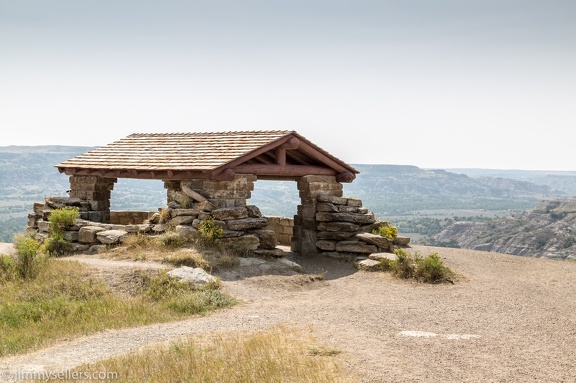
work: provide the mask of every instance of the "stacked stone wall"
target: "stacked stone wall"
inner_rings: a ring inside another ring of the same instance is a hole
[[[321,254],[330,257],[348,260],[352,261],[368,257],[371,253],[386,252],[393,252],[396,245],[407,245],[410,240],[403,237],[397,237],[391,240],[371,232],[388,223],[377,220],[375,216],[364,207],[360,199],[338,197],[327,194],[322,194],[317,196],[316,210],[317,238],[316,246]]]
[[[303,255],[315,255],[319,253],[316,243],[318,239],[316,213],[317,197],[321,195],[341,197],[343,193],[343,188],[341,183],[337,182],[335,176],[305,176],[299,178],[297,182],[301,203],[297,208],[297,214],[294,218],[294,226],[291,247],[293,251]]]
[[[110,202],[111,192],[117,180],[116,178],[105,178],[93,176],[72,176],[69,178],[70,184],[70,198],[76,199],[89,202],[90,208],[81,210],[81,218],[84,219],[97,222],[110,222]]]
[[[293,234],[294,220],[289,218],[281,217],[266,217],[268,220],[268,225],[266,228],[275,232],[277,241],[280,245],[290,246]]]
[[[153,216],[155,212],[141,211],[110,211],[110,223],[113,224],[129,225],[142,223],[147,220]]]
[[[38,239],[42,240],[48,236],[50,224],[48,220],[51,211],[63,207],[78,207],[81,216],[76,225],[69,227],[65,234],[65,239],[71,241],[76,249],[84,251],[93,246],[119,244],[127,235],[139,233],[157,235],[172,231],[188,239],[198,238],[202,221],[210,219],[222,229],[221,242],[227,247],[262,255],[278,257],[284,255],[283,251],[276,248],[277,243],[274,231],[266,228],[269,220],[263,217],[258,207],[245,204],[253,187],[254,176],[238,176],[234,181],[211,181],[203,180],[169,181],[164,183],[168,191],[168,207],[150,215],[146,212],[108,212],[108,222],[113,217],[113,223],[104,223],[84,218],[91,216],[92,202],[77,198],[47,197],[44,203],[34,204],[34,213],[29,215],[28,231],[36,234]],[[147,219],[139,221],[145,214]]]

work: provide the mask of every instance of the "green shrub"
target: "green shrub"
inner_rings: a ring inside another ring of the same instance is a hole
[[[415,263],[413,258],[409,253],[402,249],[396,249],[394,252],[396,256],[396,260],[390,262],[390,267],[392,271],[393,275],[405,279],[411,278],[415,272]]]
[[[417,251],[414,256],[402,249],[395,249],[396,260],[390,261],[389,265],[393,275],[403,279],[407,279],[412,278],[418,281],[428,283],[439,283],[448,282],[453,283],[454,272],[448,267],[444,265],[442,260],[437,253],[432,253],[423,258]]]
[[[372,233],[373,234],[379,235],[388,239],[392,241],[398,234],[398,229],[389,222],[385,222],[384,224],[376,229],[373,230]]]
[[[16,256],[15,269],[17,273],[21,278],[28,279],[34,278],[38,275],[45,263],[45,258],[40,251],[40,244],[32,237],[24,235],[18,235],[14,237],[14,243],[16,250]]]
[[[437,253],[432,253],[424,258],[416,258],[416,279],[428,283],[439,283],[447,281],[451,282],[452,272],[448,267],[444,266],[442,259],[438,255]]]
[[[74,207],[65,207],[63,208],[57,209],[51,212],[48,218],[49,222],[51,223],[50,228],[50,234],[55,236],[59,235],[62,236],[67,226],[73,225],[79,217],[79,212],[78,208]]]
[[[49,255],[60,256],[70,253],[73,249],[71,243],[63,238],[61,234],[54,234],[45,239],[42,245],[42,252],[43,252]]]
[[[379,260],[379,264],[377,268],[377,270],[382,271],[388,271],[392,270],[393,265],[393,261],[389,259],[383,258]]]
[[[214,219],[210,216],[200,222],[198,229],[200,235],[203,242],[208,244],[212,244],[218,241],[221,237],[223,233],[223,229],[216,223]]]
[[[75,207],[66,207],[58,209],[51,212],[48,219],[50,223],[49,237],[44,241],[42,251],[50,255],[60,256],[71,252],[73,248],[69,242],[63,238],[64,233],[67,227],[73,225],[79,217],[79,210]]]
[[[196,201],[184,193],[179,200],[181,208],[188,209],[193,207]]]

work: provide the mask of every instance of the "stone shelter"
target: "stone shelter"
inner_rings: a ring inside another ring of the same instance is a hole
[[[223,240],[258,253],[276,255],[277,237],[289,237],[292,251],[305,255],[320,253],[341,258],[352,258],[392,249],[394,244],[382,237],[365,234],[381,224],[357,199],[343,197],[342,183],[353,181],[359,172],[351,166],[319,147],[294,131],[234,131],[209,133],[137,133],[55,165],[59,171],[70,177],[69,198],[47,198],[45,202],[35,205],[34,214],[30,214],[29,229],[46,233],[46,218],[51,210],[60,206],[77,206],[81,212],[76,234],[68,234],[72,240],[89,245],[98,238],[101,243],[113,243],[122,238],[110,239],[111,231],[123,233],[142,232],[161,233],[169,228],[183,235],[193,235],[201,222],[209,217],[223,229]],[[110,210],[111,193],[118,178],[154,179],[162,181],[167,191],[167,209],[161,214],[128,212],[123,215]],[[256,180],[269,180],[296,181],[301,201],[293,220],[276,220],[263,217],[258,208],[247,203]]]

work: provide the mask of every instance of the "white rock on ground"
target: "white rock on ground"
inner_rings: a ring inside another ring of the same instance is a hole
[[[210,282],[216,282],[217,278],[209,274],[201,268],[194,268],[187,266],[183,266],[172,270],[167,273],[170,277],[177,278],[180,282],[184,282],[198,284],[206,284]]]

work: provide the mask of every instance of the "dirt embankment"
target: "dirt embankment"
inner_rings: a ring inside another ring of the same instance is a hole
[[[266,275],[255,275],[254,269],[223,281],[225,290],[243,301],[240,305],[205,316],[179,322],[105,332],[57,344],[47,349],[28,354],[0,359],[0,371],[44,370],[51,371],[63,370],[88,362],[134,350],[142,346],[196,334],[217,331],[254,331],[279,324],[312,330],[325,346],[344,351],[336,358],[346,371],[360,375],[361,382],[576,382],[576,298],[576,262],[536,259],[467,250],[413,246],[412,250],[424,255],[437,251],[449,266],[461,275],[461,280],[453,285],[425,285],[395,279],[388,274],[357,271],[349,264],[322,259],[296,259],[310,275],[326,271],[325,280],[321,281],[301,275],[270,269]],[[101,270],[115,266],[111,264],[97,266],[94,260],[92,266]]]

